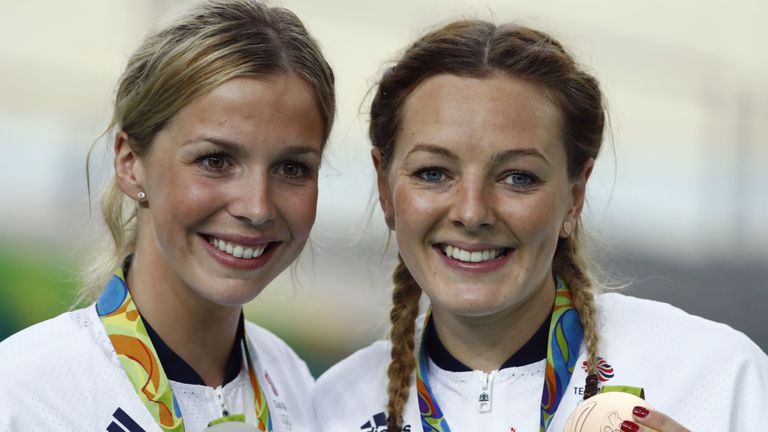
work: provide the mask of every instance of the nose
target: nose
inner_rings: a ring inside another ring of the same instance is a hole
[[[492,186],[487,184],[478,178],[476,179],[467,178],[459,181],[455,186],[453,199],[449,216],[453,225],[471,231],[475,231],[490,227],[495,223],[495,215],[494,200]]]
[[[235,181],[232,186],[229,208],[230,214],[236,218],[249,224],[256,226],[266,224],[274,220],[276,216],[276,208],[271,190],[270,179],[268,173],[263,173],[244,177]]]

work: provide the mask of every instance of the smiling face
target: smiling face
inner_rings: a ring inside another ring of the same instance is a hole
[[[317,177],[321,156],[323,125],[313,88],[294,74],[234,78],[194,101],[177,113],[155,137],[147,154],[132,157],[123,146],[118,145],[117,168],[122,190],[135,197],[139,187],[147,194],[139,212],[139,232],[135,265],[142,265],[142,271],[151,273],[153,288],[175,290],[176,294],[188,294],[210,303],[227,306],[239,306],[255,297],[266,285],[294,261],[304,246],[315,218],[317,195]]]
[[[430,299],[436,319],[447,314],[469,317],[487,316],[504,312],[518,313],[524,307],[551,307],[554,296],[554,283],[551,272],[552,260],[564,222],[575,222],[581,208],[587,173],[572,181],[568,176],[566,155],[560,129],[560,113],[541,87],[499,73],[481,79],[442,74],[428,78],[407,97],[401,113],[401,123],[390,165],[383,172],[379,152],[374,149],[374,158],[377,164],[382,205],[395,230],[400,255],[415,279]]]

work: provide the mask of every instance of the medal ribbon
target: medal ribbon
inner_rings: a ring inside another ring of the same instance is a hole
[[[250,352],[254,351],[248,338],[244,337],[246,343],[244,345],[246,352],[246,356],[249,362],[248,369],[249,379],[254,391],[254,398],[256,409],[259,430],[271,432],[273,430],[270,413],[267,400],[257,378],[255,369],[252,362]]]
[[[122,269],[118,269],[110,280],[96,304],[96,309],[123,368],[145,406],[164,432],[184,432],[184,424],[179,406],[149,335],[127,287]],[[259,429],[264,432],[272,432],[272,427],[269,410],[264,393],[256,377],[250,353],[250,341],[245,337],[245,346],[250,381],[253,389]]]
[[[563,280],[557,277],[555,301],[550,324],[545,372],[545,380],[542,393],[540,419],[540,432],[546,431],[559,405],[575,367],[583,337],[583,330],[578,313],[573,306],[571,292]],[[417,365],[417,389],[422,427],[424,432],[450,432],[450,428],[431,389],[426,372],[427,365],[424,340],[424,336],[429,320],[428,313],[422,331],[421,345]]]

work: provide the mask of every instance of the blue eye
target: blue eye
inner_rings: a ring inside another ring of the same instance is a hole
[[[417,178],[423,181],[430,183],[435,183],[446,180],[446,175],[441,169],[433,168],[426,168],[416,171],[414,174]]]
[[[507,184],[516,188],[529,188],[539,183],[539,179],[530,174],[523,172],[512,172],[503,177],[503,182]]]

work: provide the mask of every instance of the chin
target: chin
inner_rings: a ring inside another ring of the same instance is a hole
[[[451,302],[442,304],[441,309],[454,315],[470,317],[479,317],[492,315],[508,308],[512,306],[503,304],[494,298],[483,298],[471,297],[458,299]]]
[[[260,289],[255,289],[253,284],[243,284],[241,280],[236,284],[229,284],[223,281],[216,282],[209,285],[210,289],[198,291],[199,295],[204,298],[209,302],[220,306],[229,307],[241,307],[255,298],[263,291],[264,287]]]
[[[226,307],[239,308],[246,304],[255,298],[259,294],[244,295],[237,293],[218,293],[206,297],[208,301],[215,304],[219,306]]]

